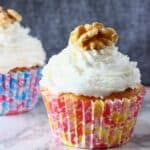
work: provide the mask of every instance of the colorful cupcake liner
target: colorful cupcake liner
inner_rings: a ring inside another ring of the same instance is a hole
[[[25,112],[30,110],[34,107],[38,100],[39,94],[39,81],[41,78],[41,68],[36,68],[38,69],[31,69],[30,71],[26,70],[28,71],[16,72],[17,73],[12,72],[5,74],[0,74],[0,115],[12,115]]]
[[[50,94],[47,89],[41,89],[47,111],[52,132],[57,139],[65,145],[83,148],[106,148],[115,147],[128,142],[132,135],[134,126],[143,101],[143,98],[145,94],[145,90],[144,87],[139,95],[134,96],[130,99],[124,98],[125,99],[108,100],[104,101],[100,100],[81,100],[83,99],[76,100],[69,97],[68,98],[64,97],[56,97]]]

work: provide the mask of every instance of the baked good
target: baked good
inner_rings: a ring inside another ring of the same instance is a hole
[[[39,81],[41,77],[41,68],[44,64],[45,60],[45,53],[41,43],[38,39],[29,35],[29,28],[26,28],[21,25],[22,16],[19,13],[12,9],[5,9],[2,7],[0,7],[0,115],[8,115],[20,113],[27,111],[33,108],[37,102],[39,95]]]
[[[68,46],[58,54],[51,57],[48,63],[44,68],[42,72],[43,76],[40,82],[41,90],[47,111],[52,132],[63,144],[83,148],[105,148],[114,147],[126,143],[131,137],[138,113],[141,107],[141,106],[145,92],[144,86],[141,84],[140,73],[136,62],[130,61],[128,56],[125,55],[118,51],[118,47],[116,45],[118,38],[118,34],[113,28],[105,27],[102,23],[94,22],[95,23],[82,25],[77,27],[71,32]]]

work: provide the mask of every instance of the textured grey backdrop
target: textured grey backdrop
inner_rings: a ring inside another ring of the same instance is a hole
[[[0,0],[0,3],[8,8],[14,8],[18,10],[22,14],[24,18],[23,23],[25,26],[29,26],[32,30],[31,34],[35,35],[41,39],[42,41],[48,57],[58,52],[66,46],[69,34],[69,33],[76,25],[89,22],[96,21],[100,21],[109,26],[113,26],[118,32],[120,36],[119,45],[121,51],[130,56],[132,60],[137,60],[142,73],[142,80],[144,84],[150,85],[150,30],[150,0],[6,0]]]

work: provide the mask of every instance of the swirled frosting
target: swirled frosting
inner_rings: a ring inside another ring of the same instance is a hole
[[[5,28],[2,26],[0,26],[0,73],[6,73],[10,71],[12,69],[18,67],[25,67],[40,66],[44,64],[45,60],[45,53],[42,46],[41,42],[37,39],[29,35],[29,29],[22,26],[21,26],[19,22],[15,22],[11,24],[10,24]]]
[[[119,52],[117,47],[113,45],[100,50],[95,50],[85,51],[76,47],[72,45],[68,45],[63,51],[58,54],[51,57],[48,63],[43,70],[43,77],[40,83],[42,87],[46,87],[52,92],[56,94],[67,93],[73,93],[79,95],[101,97],[107,96],[114,92],[124,91],[128,88],[135,88],[140,82],[140,72],[137,67],[137,63],[129,60],[129,57]]]

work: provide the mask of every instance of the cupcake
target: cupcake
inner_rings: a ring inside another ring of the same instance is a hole
[[[10,9],[6,10],[0,6],[0,115],[7,115],[16,114],[28,111],[32,109],[38,101],[39,94],[39,81],[41,77],[41,67],[43,66],[45,59],[45,53],[42,46],[41,42],[37,39],[29,35],[29,29],[23,27],[20,23],[22,19],[21,15],[17,11]]]
[[[140,72],[137,67],[137,63],[129,60],[129,57],[118,51],[118,47],[114,45],[118,42],[118,36],[116,32],[113,28],[106,27],[101,23],[95,22],[91,24],[80,25],[71,32],[68,46],[58,54],[51,57],[48,63],[44,68],[42,72],[43,77],[40,82],[41,90],[48,115],[49,121],[53,135],[58,140],[65,145],[83,148],[104,148],[115,147],[128,142],[132,135],[138,113],[139,113],[145,92],[144,86],[141,83],[140,76]]]

